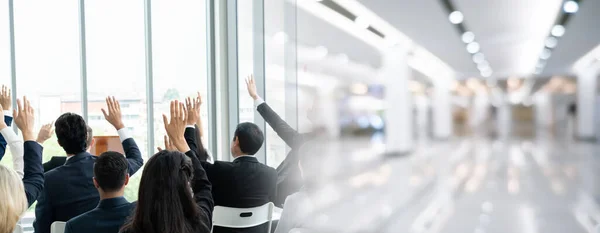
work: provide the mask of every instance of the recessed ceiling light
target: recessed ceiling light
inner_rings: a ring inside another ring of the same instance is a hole
[[[551,54],[551,50],[546,48],[545,47],[540,55],[540,59],[546,60],[546,59],[550,58]]]
[[[559,37],[563,36],[565,32],[565,30],[564,26],[560,25],[557,25],[553,26],[553,27],[551,31],[552,36]]]
[[[464,33],[463,33],[462,37],[462,41],[467,44],[473,42],[475,38],[475,36],[473,32],[468,31]]]
[[[574,1],[570,0],[572,1],[569,1],[565,2],[563,6],[563,10],[567,13],[576,13],[578,11],[579,7],[578,3]]]
[[[468,52],[473,54],[479,52],[480,48],[480,45],[476,42],[472,42],[467,45],[467,50]]]
[[[545,41],[545,46],[549,48],[555,48],[557,44],[557,39],[554,37],[548,37]]]
[[[489,63],[485,62],[486,63],[481,63],[477,65],[477,68],[480,70],[490,69]]]
[[[450,22],[454,24],[458,24],[463,22],[464,17],[462,13],[459,11],[454,11],[450,13],[449,18]]]
[[[479,53],[474,54],[472,58],[474,62],[478,64],[483,62],[484,60],[485,62],[485,58],[484,54],[479,52]]]
[[[370,25],[368,20],[365,17],[359,16],[355,18],[354,21],[359,28],[365,29],[369,28]]]

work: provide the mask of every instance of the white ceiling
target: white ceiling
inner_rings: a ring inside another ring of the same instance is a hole
[[[453,0],[455,7],[465,15],[464,23],[467,29],[474,32],[482,50],[494,71],[494,76],[500,78],[511,76],[524,76],[532,73],[544,41],[560,10],[562,0]],[[448,64],[459,74],[459,78],[479,77],[479,73],[461,39],[458,30],[448,20],[448,14],[439,0],[359,0],[362,4],[396,27],[400,31]],[[546,77],[556,74],[571,74],[571,67],[575,61],[600,43],[600,0],[588,0],[582,2],[579,10],[566,26],[566,33],[560,40],[540,77]],[[298,28],[298,42],[310,46],[325,46],[333,54],[345,53],[353,61],[377,67],[381,65],[381,58],[377,50],[327,23],[301,10],[298,10],[297,24]],[[278,31],[283,29],[283,6],[272,5],[280,0],[265,0],[267,31]],[[276,15],[279,20],[269,21],[269,14]]]

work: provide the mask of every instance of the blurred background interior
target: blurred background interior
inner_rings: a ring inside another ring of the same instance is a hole
[[[234,0],[54,0],[2,0],[0,8],[0,83],[11,86],[14,97],[27,95],[36,107],[38,126],[52,121],[66,111],[84,115],[97,136],[116,134],[101,115],[105,95],[114,95],[120,100],[127,126],[132,129],[145,157],[152,154],[164,134],[161,114],[167,111],[169,101],[201,93],[204,98],[202,118],[208,137],[208,149],[221,160],[228,160],[230,136],[237,122],[254,121],[266,132],[266,144],[257,155],[260,161],[276,168],[290,149],[255,111],[243,79],[254,73],[261,96],[293,127],[303,132],[322,127],[329,137],[328,150],[323,152],[323,163],[328,165],[314,218],[315,225],[325,232],[473,232],[477,233],[500,232],[592,232],[600,222],[600,160],[598,156],[598,79],[600,68],[600,0]],[[64,153],[54,139],[45,144],[44,159]],[[135,201],[141,172],[136,173],[127,189],[127,199]],[[319,120],[311,123],[305,115],[317,103]],[[34,221],[32,212],[24,222]],[[10,167],[10,157],[1,162]]]

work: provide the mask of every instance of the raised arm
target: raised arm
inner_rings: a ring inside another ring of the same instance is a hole
[[[107,109],[101,109],[105,118],[117,131],[119,135],[121,142],[123,146],[126,158],[129,164],[129,175],[131,176],[139,170],[143,164],[143,160],[141,152],[135,141],[132,136],[131,132],[126,128],[122,120],[122,115],[119,101],[116,100],[114,96],[112,97],[106,97]]]
[[[6,127],[10,126],[12,122],[12,118],[10,115],[11,102],[10,89],[4,85],[2,85],[2,87],[0,91],[0,107],[2,110],[0,111],[4,113],[4,123]],[[6,137],[3,136],[5,135],[0,135],[0,161],[1,161],[5,154],[7,145],[7,141]],[[19,175],[22,176],[22,170],[21,168]],[[13,159],[15,155],[13,153]],[[22,158],[22,152],[21,154],[20,158],[21,156]],[[17,172],[19,172],[18,169]]]
[[[200,117],[200,110],[202,102],[200,95],[194,99],[188,97],[186,100],[186,111],[187,109],[186,120],[187,124],[185,132],[184,137],[187,143],[190,148],[198,157],[201,162],[206,162],[209,157],[210,157],[206,149],[203,144],[202,139],[200,138],[203,133],[201,129],[202,127]],[[194,126],[194,123],[198,123],[199,125]],[[200,130],[196,130],[197,127]]]
[[[212,214],[214,203],[211,191],[211,184],[208,180],[206,172],[197,157],[194,151],[190,149],[184,135],[186,128],[186,112],[183,103],[179,103],[178,101],[172,101],[170,108],[170,122],[165,115],[162,116],[166,131],[169,137],[165,142],[167,148],[172,147],[177,148],[180,152],[184,152],[192,161],[194,169],[194,179],[191,186],[194,193],[194,198],[199,207],[209,216],[212,218]]]
[[[251,74],[246,80],[247,87],[249,95],[254,99],[255,106],[257,110],[263,118],[285,143],[292,148],[295,148],[299,146],[301,139],[301,135],[286,122],[274,111],[267,105],[261,97],[257,94],[256,87],[253,76]]]
[[[13,114],[15,117],[15,122],[21,131],[23,136],[24,146],[24,173],[23,182],[25,189],[27,199],[30,207],[35,202],[42,193],[44,186],[44,177],[42,163],[42,151],[43,149],[40,144],[35,141],[35,137],[33,132],[34,120],[34,111],[26,97],[23,97],[24,104],[22,105],[20,100],[17,101],[18,105],[18,111],[13,109]]]

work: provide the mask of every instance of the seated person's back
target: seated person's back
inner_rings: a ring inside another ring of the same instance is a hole
[[[86,123],[81,116],[71,113],[65,113],[58,118],[55,123],[55,130],[59,144],[65,151],[68,157],[65,165],[53,169],[45,174],[45,188],[38,200],[36,208],[36,218],[33,225],[36,233],[49,233],[51,224],[56,221],[67,221],[74,217],[96,208],[100,199],[98,192],[93,183],[93,168],[96,157],[87,152],[87,136]],[[105,115],[108,121],[117,129],[122,142],[128,163],[128,171],[130,175],[136,172],[143,163],[139,149],[120,119],[120,109],[110,105],[117,101],[113,99],[109,104],[110,115]]]
[[[66,225],[65,233],[75,233],[79,232],[90,233],[98,232],[99,233],[118,233],[120,228],[132,211],[134,204],[129,202],[123,197],[125,187],[129,181],[128,168],[128,163],[124,156],[117,152],[111,152],[110,151],[101,154],[96,160],[93,170],[94,176],[93,182],[100,196],[100,202],[96,208],[90,211],[69,220]]]
[[[206,171],[208,178],[212,184],[212,192],[215,203],[215,206],[221,206],[241,208],[248,208],[260,206],[273,201],[276,195],[276,191],[277,173],[275,169],[261,163],[253,156],[260,148],[265,140],[262,132],[254,123],[240,123],[236,129],[231,147],[231,153],[235,159],[233,162],[217,161],[213,164],[203,162],[202,164]],[[202,145],[196,145],[195,134],[194,127],[188,127],[185,132],[187,141],[192,150],[200,152],[200,157],[203,157],[202,153],[207,153]],[[236,230],[227,228],[218,227],[214,227],[214,233],[234,232],[266,232],[267,224],[256,227]]]

